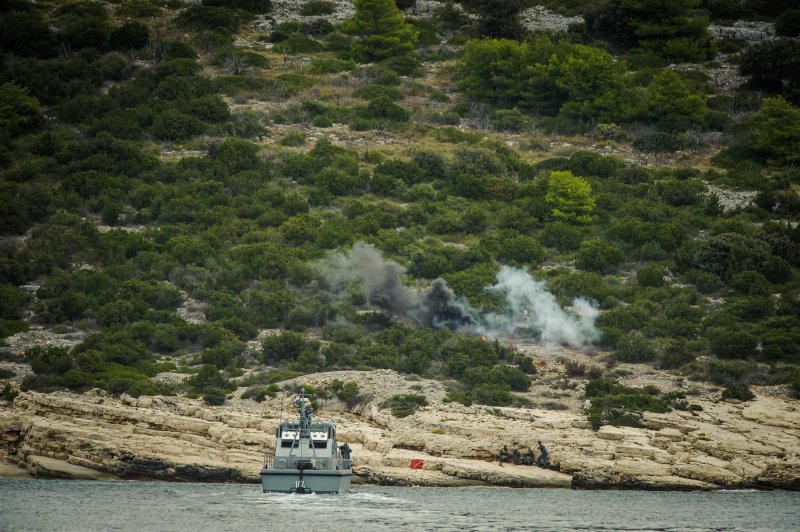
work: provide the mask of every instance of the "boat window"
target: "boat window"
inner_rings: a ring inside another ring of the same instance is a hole
[[[321,448],[323,449],[327,447],[327,441],[314,441],[313,444],[314,444],[314,448]]]
[[[289,448],[293,447],[294,440],[282,440],[281,445],[282,448]]]

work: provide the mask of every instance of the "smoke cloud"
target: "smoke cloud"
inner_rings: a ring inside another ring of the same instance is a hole
[[[527,271],[505,266],[498,272],[496,283],[485,288],[502,296],[506,303],[502,311],[486,313],[472,307],[462,298],[457,297],[443,279],[437,279],[425,290],[419,291],[402,283],[407,271],[402,265],[390,260],[384,260],[382,253],[372,245],[359,242],[345,253],[333,253],[318,263],[318,269],[332,290],[342,293],[353,280],[359,284],[369,306],[412,320],[420,325],[435,328],[445,327],[455,330],[464,330],[493,337],[512,334],[530,337],[542,343],[566,345],[580,349],[588,348],[600,337],[594,323],[599,313],[594,305],[582,298],[575,299],[569,312],[559,305],[554,295],[547,291],[545,282],[534,279]]]
[[[581,349],[589,348],[599,338],[599,333],[594,325],[595,321],[599,314],[598,308],[584,298],[573,299],[572,308],[569,313],[561,307],[553,294],[547,291],[545,282],[536,280],[525,270],[505,266],[497,273],[497,282],[486,289],[503,295],[505,300],[505,306],[502,312],[489,313],[482,315],[480,331],[495,336],[499,333],[514,334],[524,333],[538,339],[541,343],[565,345]]]

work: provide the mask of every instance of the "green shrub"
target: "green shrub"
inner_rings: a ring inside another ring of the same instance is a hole
[[[663,267],[656,265],[649,265],[641,268],[637,271],[637,285],[644,287],[660,287],[665,285],[665,281],[664,278],[667,272]]]
[[[32,370],[37,374],[49,374],[62,375],[73,368],[74,362],[70,354],[68,349],[62,347],[50,346],[41,347],[37,346],[26,350],[25,357],[29,360]]]
[[[507,385],[495,383],[485,383],[477,386],[471,390],[472,401],[478,404],[483,404],[493,406],[508,406],[514,403],[515,399],[510,393]]]
[[[210,365],[203,365],[197,373],[186,381],[194,392],[202,395],[206,403],[212,405],[219,405],[224,403],[226,394],[236,388],[232,383],[225,379],[216,366]]]
[[[150,38],[148,27],[144,24],[138,21],[131,21],[111,31],[109,38],[109,47],[115,50],[134,50],[142,48],[149,42]]]
[[[797,37],[800,33],[800,9],[786,9],[777,19],[775,23],[776,34],[780,36]]]
[[[304,335],[290,331],[282,331],[281,333],[269,336],[262,341],[262,349],[260,357],[261,361],[275,360],[279,361],[284,360],[292,361],[297,359],[303,350],[310,348],[314,350],[318,349],[318,343],[306,339]]]
[[[686,340],[679,338],[672,338],[663,351],[657,356],[657,367],[664,369],[672,369],[679,368],[695,360],[695,356],[693,348]]]
[[[650,362],[656,359],[657,353],[649,340],[639,333],[633,333],[622,337],[617,342],[616,350],[614,353],[614,359],[622,362],[639,363]]]
[[[576,264],[579,268],[590,271],[601,272],[601,273],[609,270],[621,263],[624,259],[624,254],[618,247],[603,240],[597,239],[593,239],[582,242],[578,251],[576,260]]]
[[[308,70],[309,74],[329,74],[341,72],[345,70],[352,70],[356,67],[356,63],[351,60],[344,60],[336,58],[316,57],[311,60]]]
[[[0,285],[0,319],[7,320],[17,320],[22,318],[22,311],[25,306],[31,299],[30,295],[24,291],[11,284],[4,283]]]
[[[0,319],[0,338],[6,338],[15,334],[29,330],[28,329],[28,325],[24,322],[16,320],[12,320]]]
[[[770,257],[770,253],[765,243],[736,233],[725,233],[710,237],[701,242],[693,261],[699,269],[716,274],[725,282],[734,274],[746,270],[760,270]]]
[[[381,408],[390,408],[392,414],[396,417],[406,417],[412,414],[421,407],[429,405],[425,396],[414,394],[397,394],[381,404]]]
[[[367,100],[372,100],[381,97],[386,97],[393,101],[395,101],[403,99],[403,94],[395,88],[377,84],[365,84],[353,91],[353,96]]]
[[[305,144],[306,136],[305,134],[298,130],[293,130],[288,132],[279,140],[279,144],[283,146],[297,147]]]
[[[739,328],[734,328],[730,326],[723,326],[713,327],[706,331],[705,335],[708,341],[712,353],[721,358],[747,358],[754,355],[758,343],[756,338],[748,332]]]
[[[272,10],[271,0],[202,0],[202,4],[205,6],[211,6],[228,8],[233,9],[239,9],[255,13],[266,13]]]
[[[220,29],[229,32],[233,34],[237,32],[241,23],[241,19],[236,11],[225,7],[205,5],[203,6],[191,6],[180,14],[177,18],[179,23],[199,29],[215,30]]]
[[[586,231],[578,226],[562,222],[554,222],[546,224],[540,236],[540,240],[542,244],[548,247],[554,248],[564,252],[578,249]]]
[[[510,131],[515,132],[520,131],[526,122],[526,116],[519,109],[513,108],[515,109],[501,109],[493,111],[491,115],[492,126],[499,131]]]
[[[229,48],[224,48],[216,52],[212,60],[213,65],[223,68],[232,74],[239,74],[249,67],[263,68],[264,69],[269,67],[269,61],[263,56],[254,52],[239,50],[231,47]]]
[[[311,54],[322,51],[322,45],[313,39],[310,38],[301,33],[293,33],[286,39],[275,45],[272,49],[277,52],[288,54]]]
[[[336,6],[333,2],[326,0],[309,0],[303,4],[300,10],[300,15],[305,16],[320,16],[334,14]]]
[[[216,406],[222,405],[226,399],[226,395],[225,391],[218,389],[208,389],[202,393],[202,397],[204,401],[207,405]]]
[[[641,414],[645,411],[663,413],[669,410],[670,399],[658,397],[660,393],[655,387],[635,388],[628,387],[611,380],[594,380],[586,384],[585,392],[591,403],[587,416],[590,423],[595,430],[604,425],[628,426],[637,427],[641,426]]]
[[[174,109],[168,109],[162,113],[158,114],[154,120],[151,129],[151,133],[157,138],[165,140],[173,140],[178,141],[187,139],[203,132],[206,126],[202,121],[190,115],[186,114]]]
[[[636,149],[643,152],[674,152],[684,147],[686,142],[685,138],[678,134],[663,132],[656,132],[652,133],[647,133],[635,139],[632,145]]]
[[[682,180],[666,179],[658,182],[656,187],[659,194],[665,203],[678,207],[698,204],[705,187],[702,182],[691,180]]]
[[[713,359],[700,366],[699,370],[702,377],[716,384],[725,385],[741,382],[744,380],[748,372],[748,368],[744,363],[736,361],[722,361]]]
[[[466,406],[470,406],[473,404],[472,393],[468,391],[449,391],[443,400],[444,403],[458,402]]]
[[[733,383],[726,386],[721,395],[722,400],[730,399],[734,399],[742,401],[749,401],[755,397],[747,385],[747,384],[739,382],[740,383]]]
[[[13,403],[13,402],[18,395],[20,393],[8,383],[6,383],[0,392],[0,397],[4,400],[9,403]]]
[[[388,70],[402,76],[419,76],[424,75],[425,72],[417,58],[410,55],[398,55],[385,59],[380,64]]]
[[[400,122],[408,121],[410,115],[405,109],[393,103],[391,99],[387,96],[383,95],[370,100],[366,110],[366,116],[370,118],[385,119]]]
[[[334,379],[329,387],[332,392],[336,395],[338,399],[346,403],[348,408],[352,408],[361,401],[362,398],[357,383],[352,381],[342,382],[337,379]]]
[[[275,398],[279,389],[276,384],[271,384],[268,386],[254,386],[247,389],[241,396],[242,399],[253,399],[254,401],[259,403],[264,401],[268,397]]]
[[[624,82],[625,66],[614,61],[610,54],[599,49],[564,41],[553,43],[548,38],[542,36],[524,43],[508,40],[471,41],[467,43],[461,64],[464,75],[458,86],[472,97],[503,107],[517,107],[545,114],[561,114],[574,119],[616,121],[631,112],[634,96]],[[601,80],[589,86],[583,83],[585,79]],[[530,70],[530,64],[542,64],[541,68]]]
[[[270,90],[275,92],[285,97],[291,96],[299,93],[313,86],[315,82],[310,77],[295,73],[286,73],[278,75],[271,85]]]
[[[513,391],[524,392],[528,390],[531,384],[531,380],[526,373],[516,367],[510,366],[497,366],[488,370],[484,367],[479,367],[467,369],[459,379],[468,389],[475,389],[483,384],[490,384],[508,388]]]

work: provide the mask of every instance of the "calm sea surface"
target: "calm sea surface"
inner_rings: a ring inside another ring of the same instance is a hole
[[[0,531],[48,530],[90,531],[99,530],[192,531],[253,531],[354,530],[362,532],[377,530],[763,530],[800,530],[800,493],[739,491],[704,493],[488,488],[400,488],[355,486],[350,494],[337,496],[262,494],[258,485],[40,480],[0,480]]]

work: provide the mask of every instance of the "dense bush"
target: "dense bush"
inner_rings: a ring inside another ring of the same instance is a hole
[[[624,254],[619,248],[603,240],[598,239],[586,240],[581,244],[577,255],[576,264],[579,268],[590,271],[601,272],[607,271],[621,263],[624,259]]]
[[[726,386],[721,395],[721,399],[734,399],[742,401],[748,401],[754,398],[755,396],[746,384],[742,383],[737,383]]]
[[[307,16],[314,16],[329,15],[335,12],[335,3],[325,0],[309,0],[303,4],[300,10],[300,15]]]
[[[699,269],[718,275],[722,280],[728,280],[736,273],[746,270],[760,270],[770,257],[769,250],[764,243],[736,233],[725,233],[717,236],[713,236],[702,242],[694,258],[695,263]]]
[[[795,100],[800,94],[800,77],[798,77],[798,53],[800,49],[800,38],[779,38],[757,44],[746,49],[743,53],[740,63],[740,72],[749,78],[749,83],[755,88],[763,89],[776,92],[786,92]]]
[[[665,282],[664,278],[666,273],[665,269],[663,267],[656,265],[651,265],[640,268],[637,272],[637,283],[643,287],[659,287],[664,286]]]
[[[381,404],[381,408],[390,408],[393,416],[402,418],[411,415],[421,407],[429,405],[425,396],[411,393],[412,394],[398,394],[393,396],[385,402]]]
[[[645,411],[663,413],[668,411],[670,402],[665,398],[659,397],[660,392],[653,387],[639,388],[628,387],[611,380],[593,380],[586,384],[585,393],[591,404],[587,412],[587,416],[590,423],[595,430],[604,425],[627,426],[637,427],[641,426],[641,414]]]
[[[548,114],[558,114],[584,120],[616,121],[631,115],[634,98],[625,82],[625,66],[600,49],[565,42],[553,43],[545,37],[538,37],[534,40],[522,44],[507,40],[472,41],[467,44],[461,65],[464,75],[458,86],[471,96],[503,106],[515,106]]]
[[[213,406],[224,404],[226,397],[226,393],[234,390],[235,386],[224,378],[215,366],[211,365],[203,365],[197,373],[187,380],[187,382],[193,391],[201,395],[206,403]]]
[[[634,333],[626,335],[619,339],[614,354],[614,358],[620,362],[639,363],[651,362],[656,359],[657,353],[650,341],[641,334]]]
[[[590,34],[608,40],[623,49],[632,49],[638,56],[652,54],[665,62],[698,62],[711,58],[711,42],[707,29],[708,19],[698,15],[696,10],[701,0],[683,0],[667,2],[630,2],[622,0],[606,0],[596,4],[586,13],[586,25]]]

